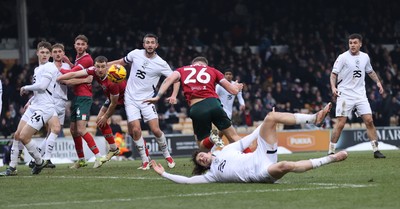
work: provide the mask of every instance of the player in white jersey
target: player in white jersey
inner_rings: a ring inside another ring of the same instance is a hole
[[[31,137],[45,125],[55,113],[54,100],[53,94],[54,92],[58,70],[54,63],[49,62],[51,46],[50,43],[43,41],[39,43],[38,42],[37,51],[39,66],[34,69],[33,84],[21,87],[20,92],[21,96],[29,91],[33,91],[34,95],[30,102],[29,106],[23,115],[18,125],[17,131],[15,132],[13,144],[11,150],[11,160],[10,165],[5,172],[1,173],[0,175],[17,175],[16,167],[19,151],[18,153],[19,147],[18,149],[19,142],[22,142],[32,157],[35,161],[35,165],[32,169],[32,174],[39,174],[43,168],[47,165],[47,161],[42,159],[35,142],[31,140]]]
[[[174,167],[175,163],[168,150],[168,147],[166,143],[166,138],[159,126],[158,115],[154,104],[142,103],[145,99],[153,97],[155,94],[156,88],[161,76],[167,77],[173,72],[167,62],[157,55],[156,50],[159,45],[157,36],[153,34],[146,34],[143,39],[143,49],[136,49],[127,54],[128,55],[121,59],[110,62],[107,65],[117,64],[124,65],[131,64],[130,75],[127,82],[127,87],[125,92],[124,101],[128,122],[128,132],[133,139],[142,159],[142,166],[137,169],[147,170],[150,169],[148,151],[144,140],[142,136],[142,131],[140,123],[141,118],[143,117],[144,122],[147,122],[159,145],[170,168]],[[173,91],[171,97],[167,98],[170,104],[175,104],[180,84],[178,81],[174,85]]]
[[[244,111],[245,109],[245,102],[242,95],[242,91],[241,91],[236,95],[231,94],[224,88],[221,85],[217,84],[216,87],[216,92],[218,95],[224,110],[229,118],[230,119],[232,119],[232,114],[234,103],[236,96],[237,96],[239,104],[240,104],[239,110]],[[232,71],[228,69],[229,70],[225,70],[224,75],[225,79],[231,83],[234,83],[233,79],[233,75]],[[222,137],[223,135],[222,131],[219,131],[219,137]],[[230,143],[234,142],[235,141],[230,141]]]
[[[217,93],[225,111],[230,119],[232,118],[232,114],[234,102],[236,97],[237,96],[238,100],[238,101],[240,105],[239,109],[242,111],[245,109],[245,102],[243,98],[241,90],[236,96],[231,94],[221,86],[218,84],[217,83],[216,89],[216,93]],[[225,79],[230,82],[233,83],[233,74],[231,70],[225,70],[224,75]]]
[[[334,97],[337,98],[336,105],[336,112],[337,122],[333,130],[331,137],[328,154],[332,154],[335,153],[335,148],[348,117],[355,110],[356,115],[361,117],[366,126],[368,138],[370,139],[375,158],[386,158],[378,149],[378,138],[373,121],[371,108],[366,95],[365,82],[365,72],[376,83],[380,94],[383,94],[384,90],[378,77],[371,65],[369,55],[360,51],[362,44],[362,36],[359,34],[351,34],[348,39],[349,50],[339,55],[334,64],[330,78],[331,89]]]
[[[321,123],[329,112],[331,107],[331,102],[316,114],[295,114],[271,111],[265,118],[262,124],[249,135],[238,141],[225,146],[222,150],[218,150],[214,152],[195,152],[192,157],[195,167],[193,171],[194,176],[188,177],[167,173],[162,166],[153,160],[152,163],[153,169],[162,176],[177,183],[191,184],[221,182],[256,182],[273,183],[289,172],[301,173],[327,164],[344,160],[347,158],[347,151],[342,151],[335,154],[315,159],[297,161],[295,162],[284,161],[278,162],[277,147],[276,124],[279,123],[290,125],[305,123]],[[244,155],[243,150],[251,144],[256,139],[258,144],[256,151]]]

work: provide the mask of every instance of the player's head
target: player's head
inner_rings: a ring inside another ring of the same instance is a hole
[[[159,45],[158,44],[158,37],[154,34],[149,33],[145,35],[143,39],[143,47],[146,51],[147,54],[151,56],[154,54]]]
[[[107,65],[108,59],[104,56],[97,56],[94,61],[94,65],[96,69],[96,71],[95,72],[98,77],[103,78],[107,76]]]
[[[64,45],[60,43],[55,43],[57,44],[52,45],[51,50],[51,55],[54,61],[60,62],[62,59],[62,58],[65,54],[65,50]]]
[[[191,159],[194,164],[194,167],[192,173],[194,175],[200,175],[202,174],[210,168],[211,162],[211,153],[209,153],[201,152],[197,150],[192,155],[192,159]]]
[[[196,57],[192,60],[191,64],[194,65],[196,64],[205,65],[207,66],[208,65],[208,61],[205,57],[199,56],[197,57]]]
[[[38,57],[39,64],[43,64],[47,62],[49,62],[48,61],[50,57],[51,48],[51,44],[49,42],[45,41],[42,41],[37,44],[37,51],[36,53]]]
[[[362,45],[362,36],[359,34],[355,34],[357,33],[349,35],[348,39],[349,49],[352,55],[353,54],[358,54]]]
[[[233,74],[232,70],[228,69],[227,68],[224,72],[224,76],[226,80],[231,81],[233,80]]]
[[[81,34],[79,35],[75,38],[74,47],[78,55],[81,55],[86,52],[86,51],[88,47],[88,39],[85,35]]]

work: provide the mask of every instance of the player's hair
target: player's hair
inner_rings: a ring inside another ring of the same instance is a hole
[[[97,56],[94,61],[100,63],[108,62],[108,59],[104,56]]]
[[[233,74],[233,70],[232,70],[229,68],[228,68],[224,70],[224,74],[225,74],[229,72],[232,74]]]
[[[208,65],[208,61],[205,57],[199,56],[197,57],[195,57],[192,61],[191,63],[194,64],[196,62],[202,62],[206,64],[207,65]]]
[[[149,33],[145,35],[143,39],[143,43],[144,43],[146,38],[154,38],[157,44],[158,42],[158,38],[155,34]]]
[[[361,35],[357,33],[352,33],[354,34],[349,35],[348,39],[350,40],[351,39],[359,39],[361,43],[362,41],[362,35]]]
[[[205,171],[209,170],[209,167],[206,167],[199,164],[196,160],[197,155],[201,152],[198,150],[196,150],[192,155],[191,161],[194,163],[194,167],[192,173],[194,175],[200,175],[204,173]]]
[[[76,42],[77,40],[81,40],[87,43],[88,43],[88,39],[85,35],[81,34],[77,36],[76,37],[74,41]]]
[[[40,41],[37,45],[37,50],[39,50],[41,48],[45,48],[49,50],[50,52],[51,50],[52,45],[48,42],[46,41]]]
[[[56,44],[53,44],[51,48],[52,50],[56,48],[59,48],[63,51],[65,51],[65,48],[63,44],[59,43],[54,43]]]

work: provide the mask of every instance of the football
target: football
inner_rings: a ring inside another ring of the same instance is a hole
[[[127,73],[126,68],[125,70],[124,66],[120,65],[116,64],[118,65],[112,65],[108,70],[107,76],[109,80],[115,83],[119,83],[123,81],[126,77]]]

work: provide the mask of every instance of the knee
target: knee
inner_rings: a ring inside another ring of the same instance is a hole
[[[372,117],[370,117],[366,119],[365,118],[364,122],[367,128],[368,127],[372,127],[374,125],[373,122],[373,121]]]
[[[286,161],[281,161],[278,167],[279,170],[283,173],[287,173],[293,170],[295,167],[293,163]]]
[[[61,130],[61,126],[59,125],[53,125],[51,128],[51,132],[57,134],[58,135],[59,134]]]
[[[273,124],[276,120],[277,114],[276,112],[269,112],[265,118],[264,117],[264,122],[268,123],[269,121],[269,123],[273,122]]]

